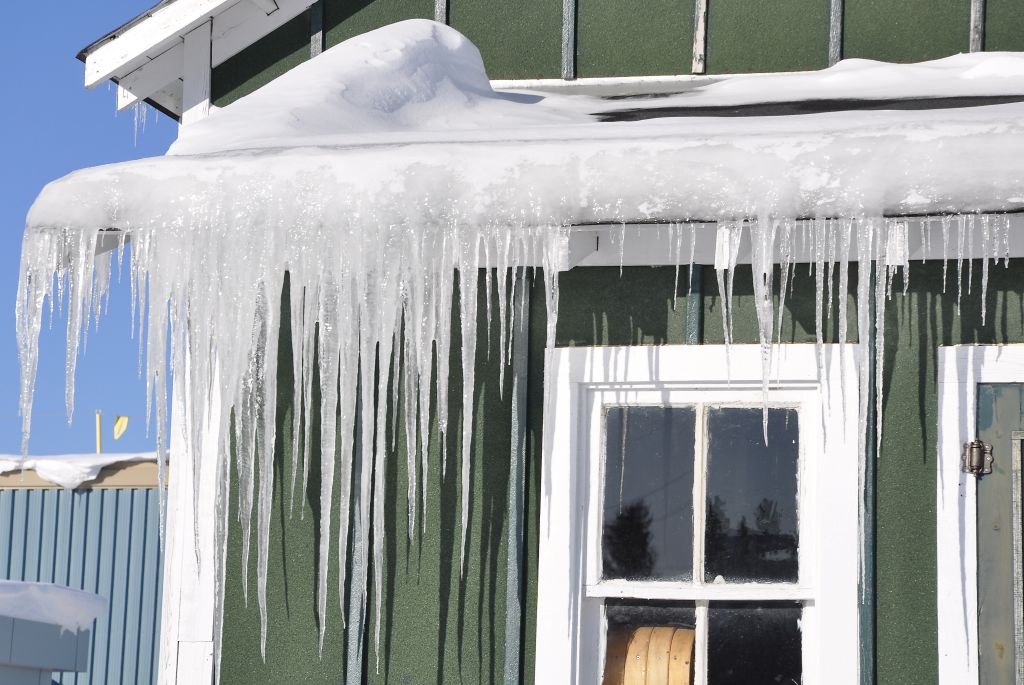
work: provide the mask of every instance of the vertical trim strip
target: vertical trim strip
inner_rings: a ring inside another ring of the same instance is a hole
[[[828,61],[829,67],[839,62],[842,58],[843,24],[844,0],[830,0],[829,52],[828,57]]]
[[[523,608],[523,537],[525,498],[525,471],[526,451],[529,330],[529,304],[531,277],[523,267],[519,274],[512,276],[517,280],[512,306],[512,338],[513,350],[511,364],[512,380],[511,411],[511,458],[509,478],[508,517],[509,524],[507,552],[504,685],[519,685],[521,678],[521,628]]]
[[[310,19],[310,59],[314,58],[321,54],[325,48],[324,31],[323,32],[324,20],[324,7],[323,0],[318,0],[309,7]]]
[[[435,0],[435,9],[434,13],[436,22],[447,24],[449,23],[449,4],[448,0]]]
[[[707,26],[708,0],[695,0],[693,39],[692,74],[703,74],[706,70],[707,44]]]
[[[211,37],[212,21],[208,20],[185,35],[184,72],[181,125],[187,125],[206,118],[209,114],[211,86]]]
[[[984,50],[985,1],[986,0],[971,0],[971,12],[970,33],[969,48],[970,52],[978,52]]]
[[[1021,443],[1024,438],[1024,431],[1012,431],[1011,436],[1011,453],[1012,457],[1011,472],[1012,504],[1013,584],[1014,642],[1015,678],[1016,683],[1024,683],[1024,580],[1022,574],[1024,567],[1024,543],[1022,543],[1022,464]]]
[[[577,12],[576,0],[563,0],[563,12],[561,70],[562,78],[566,80],[574,80],[576,76],[576,34]]]

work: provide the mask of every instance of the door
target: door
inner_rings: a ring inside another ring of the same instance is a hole
[[[984,685],[1024,685],[1024,598],[1022,583],[1021,447],[1024,440],[1024,383],[981,384],[977,385],[977,420],[978,438],[992,446],[992,472],[977,479],[978,609],[979,681]]]

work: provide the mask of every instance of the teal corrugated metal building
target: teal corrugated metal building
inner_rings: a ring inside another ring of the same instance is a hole
[[[97,620],[93,631],[88,673],[54,673],[54,680],[62,685],[129,684],[156,683],[162,571],[162,557],[159,536],[159,497],[156,488],[85,488],[73,490],[58,488],[22,488],[0,489],[0,579],[57,583],[99,594],[109,600],[108,615]]]

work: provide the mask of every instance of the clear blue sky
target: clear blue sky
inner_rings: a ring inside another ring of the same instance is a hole
[[[139,131],[136,145],[132,111],[115,114],[115,90],[104,84],[90,91],[83,87],[83,65],[74,57],[81,48],[153,5],[155,0],[61,0],[46,2],[11,2],[4,38],[0,43],[0,62],[8,69],[0,113],[0,235],[3,241],[0,250],[0,453],[17,453],[20,448],[20,420],[18,416],[18,365],[13,316],[25,214],[40,189],[48,182],[78,168],[162,154],[176,135],[177,123],[150,109],[145,129]],[[137,373],[137,341],[130,338],[128,285],[126,280],[112,287],[109,314],[101,321],[99,331],[90,331],[87,350],[79,359],[74,420],[69,428],[63,408],[65,321],[55,317],[52,330],[42,333],[39,367],[30,454],[88,452],[94,449],[94,411],[104,412],[104,451],[133,451],[154,449],[155,439],[145,428],[145,387]],[[130,416],[128,432],[116,443],[111,436],[113,420],[118,413]]]

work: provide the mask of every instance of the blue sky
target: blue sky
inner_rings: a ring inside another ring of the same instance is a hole
[[[130,110],[115,115],[115,91],[104,84],[90,91],[83,87],[83,65],[74,57],[81,48],[154,4],[156,0],[59,0],[51,2],[11,3],[0,57],[8,69],[0,115],[0,237],[0,429],[0,453],[17,453],[20,448],[20,420],[18,416],[18,366],[14,319],[21,241],[26,213],[39,190],[48,182],[78,168],[162,154],[176,135],[177,123],[150,109],[144,130],[139,129],[136,143],[134,117]],[[87,351],[79,358],[74,419],[69,427],[63,405],[65,320],[55,316],[52,329],[43,331],[30,451],[33,455],[93,451],[94,447],[94,411],[104,412],[104,451],[152,450],[156,442],[145,426],[145,387],[137,373],[138,345],[131,337],[127,279],[112,288],[109,314],[101,321],[99,331],[90,331]],[[130,416],[129,430],[117,443],[111,438],[113,419],[118,413]]]

